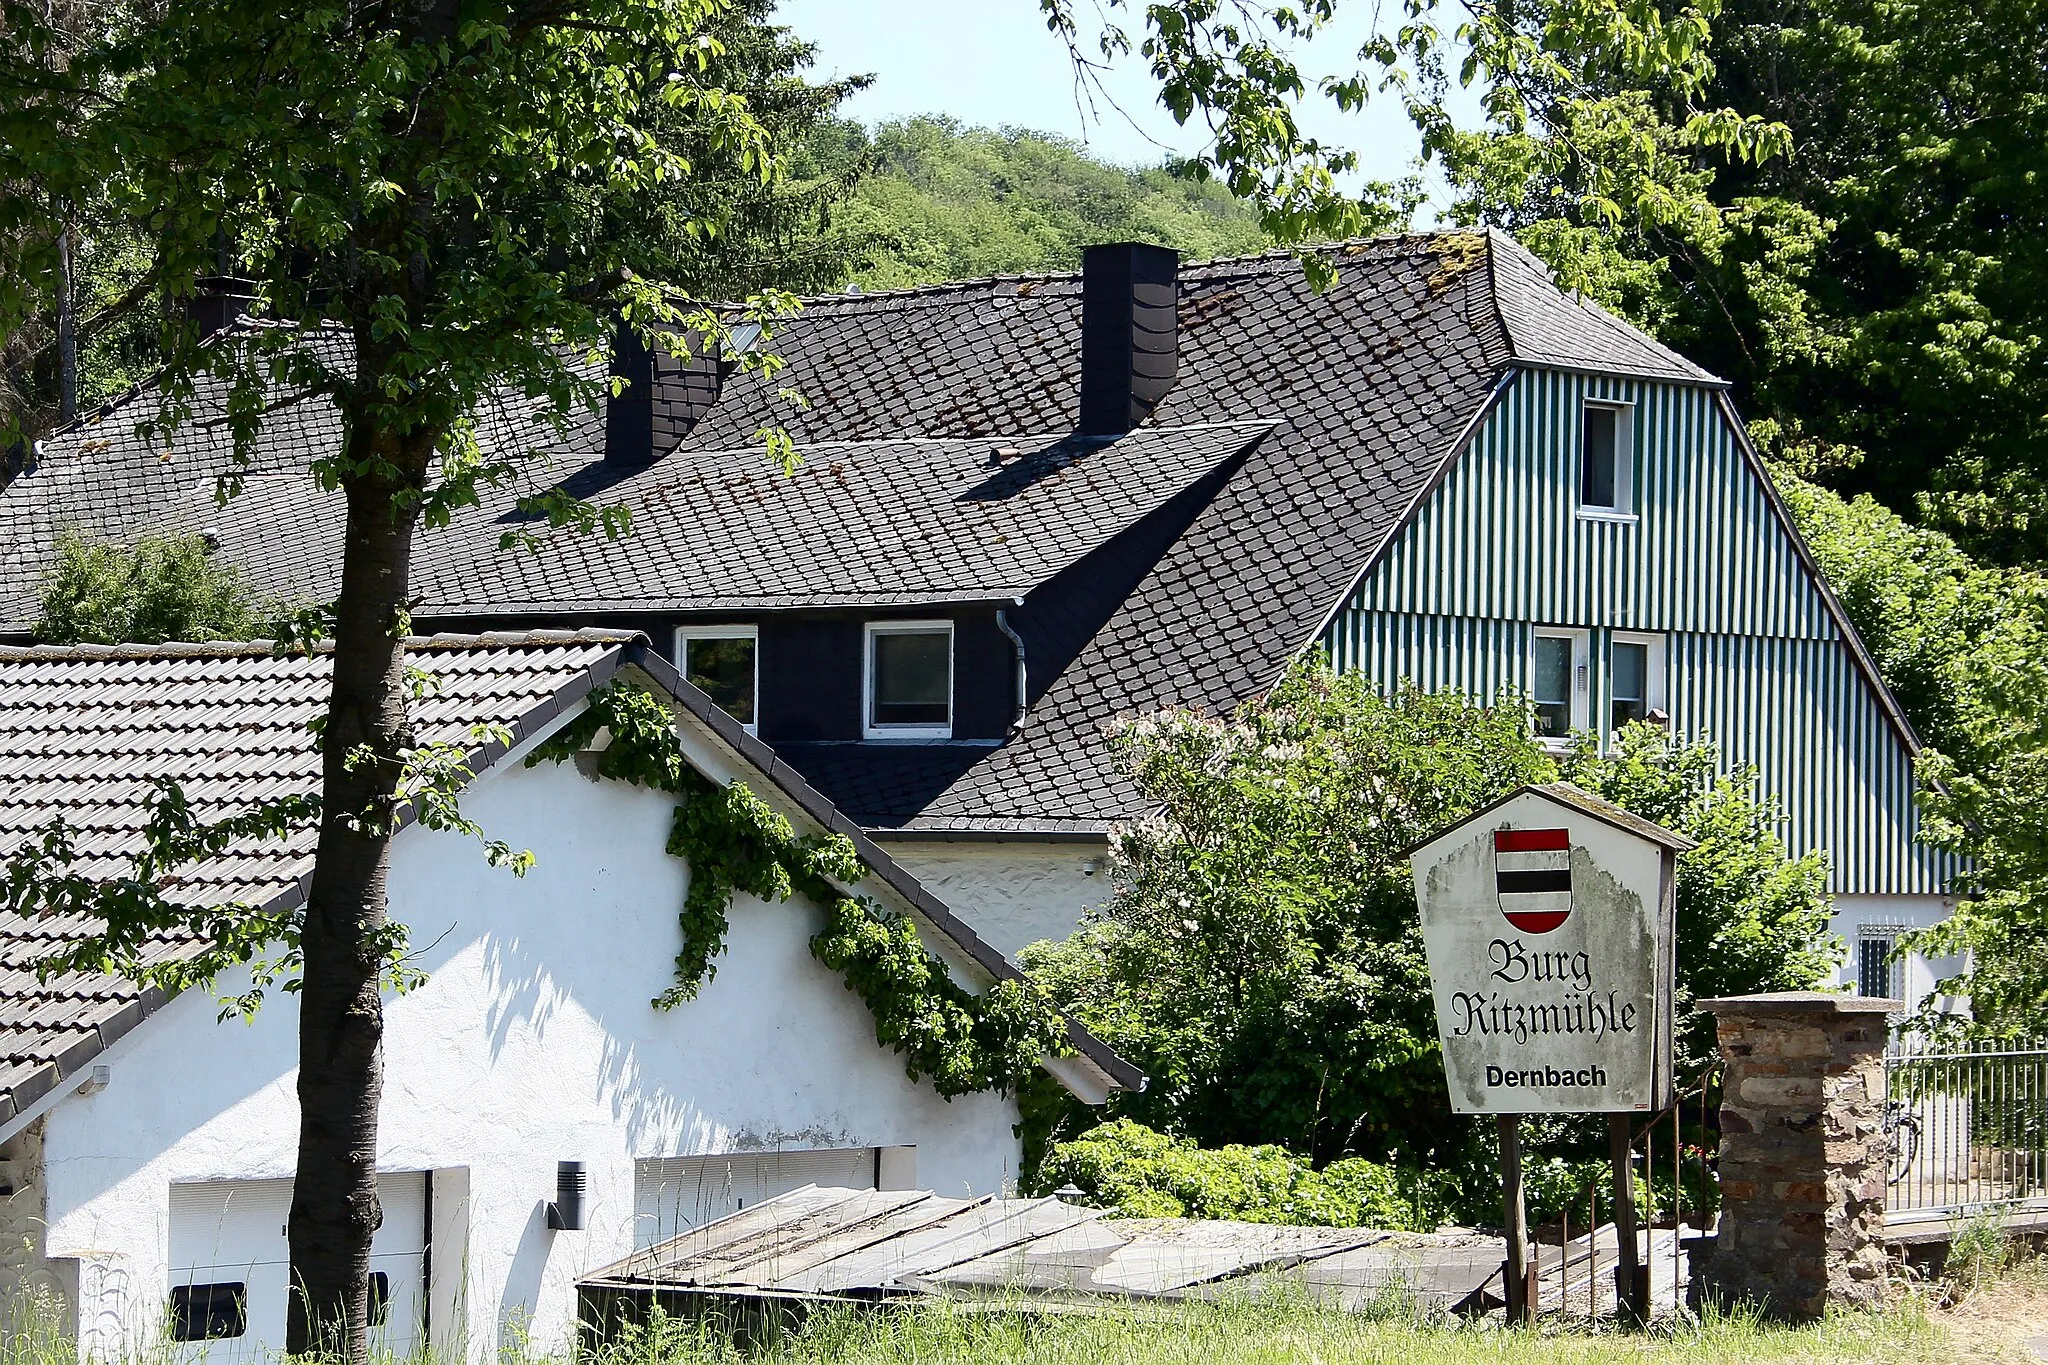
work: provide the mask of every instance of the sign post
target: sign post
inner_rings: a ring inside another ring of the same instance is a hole
[[[1527,1320],[1519,1276],[1528,1259],[1520,1180],[1519,1115],[1533,1113],[1608,1113],[1615,1177],[1613,1193],[1622,1260],[1616,1276],[1619,1300],[1638,1314],[1644,1312],[1628,1154],[1629,1114],[1653,1114],[1671,1101],[1675,958],[1675,858],[1693,843],[1566,783],[1524,787],[1412,851],[1411,857],[1450,1101],[1454,1112],[1499,1115],[1507,1226],[1510,1319]]]

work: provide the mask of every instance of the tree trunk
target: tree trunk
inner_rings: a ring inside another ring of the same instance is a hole
[[[70,219],[70,205],[59,202],[59,230],[57,241],[59,275],[56,294],[56,360],[59,424],[69,423],[77,417],[77,385],[78,339],[76,309],[76,233]]]
[[[346,482],[347,510],[341,591],[335,605],[332,685],[323,750],[323,805],[314,878],[304,923],[299,1076],[301,1131],[289,1227],[292,1294],[285,1349],[361,1362],[366,1350],[370,1242],[381,1221],[375,1181],[383,1019],[379,986],[385,937],[391,823],[400,768],[399,750],[410,743],[403,640],[412,535],[417,514],[406,495],[423,483],[434,442],[420,431],[397,436],[351,423],[352,456],[378,449],[400,477],[355,477]]]

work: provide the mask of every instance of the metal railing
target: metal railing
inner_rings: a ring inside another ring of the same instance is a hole
[[[2048,1214],[2048,1044],[1932,1046],[1908,1040],[1894,1045],[1884,1059],[1887,1096],[1884,1125],[1888,1148],[1887,1220],[1893,1223],[1989,1215]]]

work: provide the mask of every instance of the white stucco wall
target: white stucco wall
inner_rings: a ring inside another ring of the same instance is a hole
[[[988,942],[1013,960],[1025,945],[1043,939],[1068,938],[1086,913],[1108,898],[1112,889],[1106,859],[1107,842],[1003,842],[890,841],[883,846],[891,856],[950,906]]]
[[[1858,979],[1858,939],[1867,931],[1892,937],[1900,930],[1930,927],[1953,913],[1954,900],[1935,896],[1836,895],[1831,927],[1847,946],[1847,954],[1836,975],[1836,982],[1854,987]],[[1915,1009],[1934,993],[1937,982],[1958,973],[1964,964],[1957,958],[1929,959],[1916,952],[1908,952],[1895,968],[1900,996]]]
[[[526,770],[509,760],[485,777],[464,803],[492,834],[535,851],[539,863],[523,881],[485,867],[473,843],[412,828],[395,843],[392,900],[431,979],[388,1005],[380,1168],[437,1171],[433,1286],[440,1349],[461,1343],[479,1360],[523,1329],[539,1347],[560,1346],[573,1323],[575,1278],[632,1251],[633,1159],[755,1149],[916,1145],[917,1183],[947,1194],[996,1191],[1017,1172],[1014,1104],[984,1094],[948,1101],[906,1078],[899,1058],[876,1043],[866,1007],[806,949],[821,916],[809,905],[735,902],[728,950],[699,999],[663,1014],[647,1003],[670,982],[685,869],[663,851],[672,803],[652,792],[584,779],[569,764]],[[61,1103],[48,1117],[45,1163],[49,1255],[93,1268],[80,1283],[82,1345],[112,1351],[115,1335],[152,1326],[168,1294],[168,1188],[173,1181],[290,1176],[297,1132],[295,997],[275,995],[253,1023],[217,1022],[215,1002],[197,992],[178,999],[110,1052],[111,1085]],[[551,1233],[544,1216],[561,1159],[588,1162],[588,1230]]]

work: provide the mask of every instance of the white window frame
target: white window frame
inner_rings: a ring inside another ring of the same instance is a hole
[[[868,739],[932,740],[953,738],[953,719],[957,713],[957,660],[955,656],[954,622],[949,619],[868,621],[865,625],[862,670],[862,733]],[[947,723],[940,725],[888,723],[880,725],[873,720],[875,680],[875,641],[878,636],[896,634],[943,634],[947,642],[948,674]]]
[[[1612,721],[1613,683],[1614,672],[1613,649],[1616,644],[1639,644],[1646,647],[1645,712],[1663,711],[1669,716],[1666,665],[1666,637],[1661,634],[1616,630],[1610,634],[1604,692],[1607,705],[1604,721]],[[1607,732],[1610,736],[1614,731],[1609,725]]]
[[[678,625],[675,632],[673,664],[686,681],[689,675],[687,661],[687,644],[693,640],[747,639],[753,641],[755,664],[753,706],[754,722],[743,722],[743,727],[748,734],[757,734],[760,709],[760,651],[758,627],[752,623]]]
[[[1566,639],[1571,641],[1573,661],[1570,702],[1570,731],[1575,734],[1588,729],[1590,712],[1590,630],[1555,627],[1537,627],[1532,632],[1530,649],[1527,659],[1527,694],[1532,704],[1536,701],[1534,682],[1536,675],[1536,641],[1543,639]],[[1572,746],[1568,736],[1539,737],[1539,742],[1552,751],[1564,751]]]
[[[1634,480],[1634,425],[1635,403],[1602,398],[1587,398],[1582,405],[1581,420],[1577,428],[1577,478],[1574,493],[1578,517],[1589,520],[1632,523],[1640,520],[1636,511]],[[1616,412],[1615,487],[1615,502],[1612,506],[1588,504],[1583,501],[1586,459],[1584,410],[1596,408]]]

